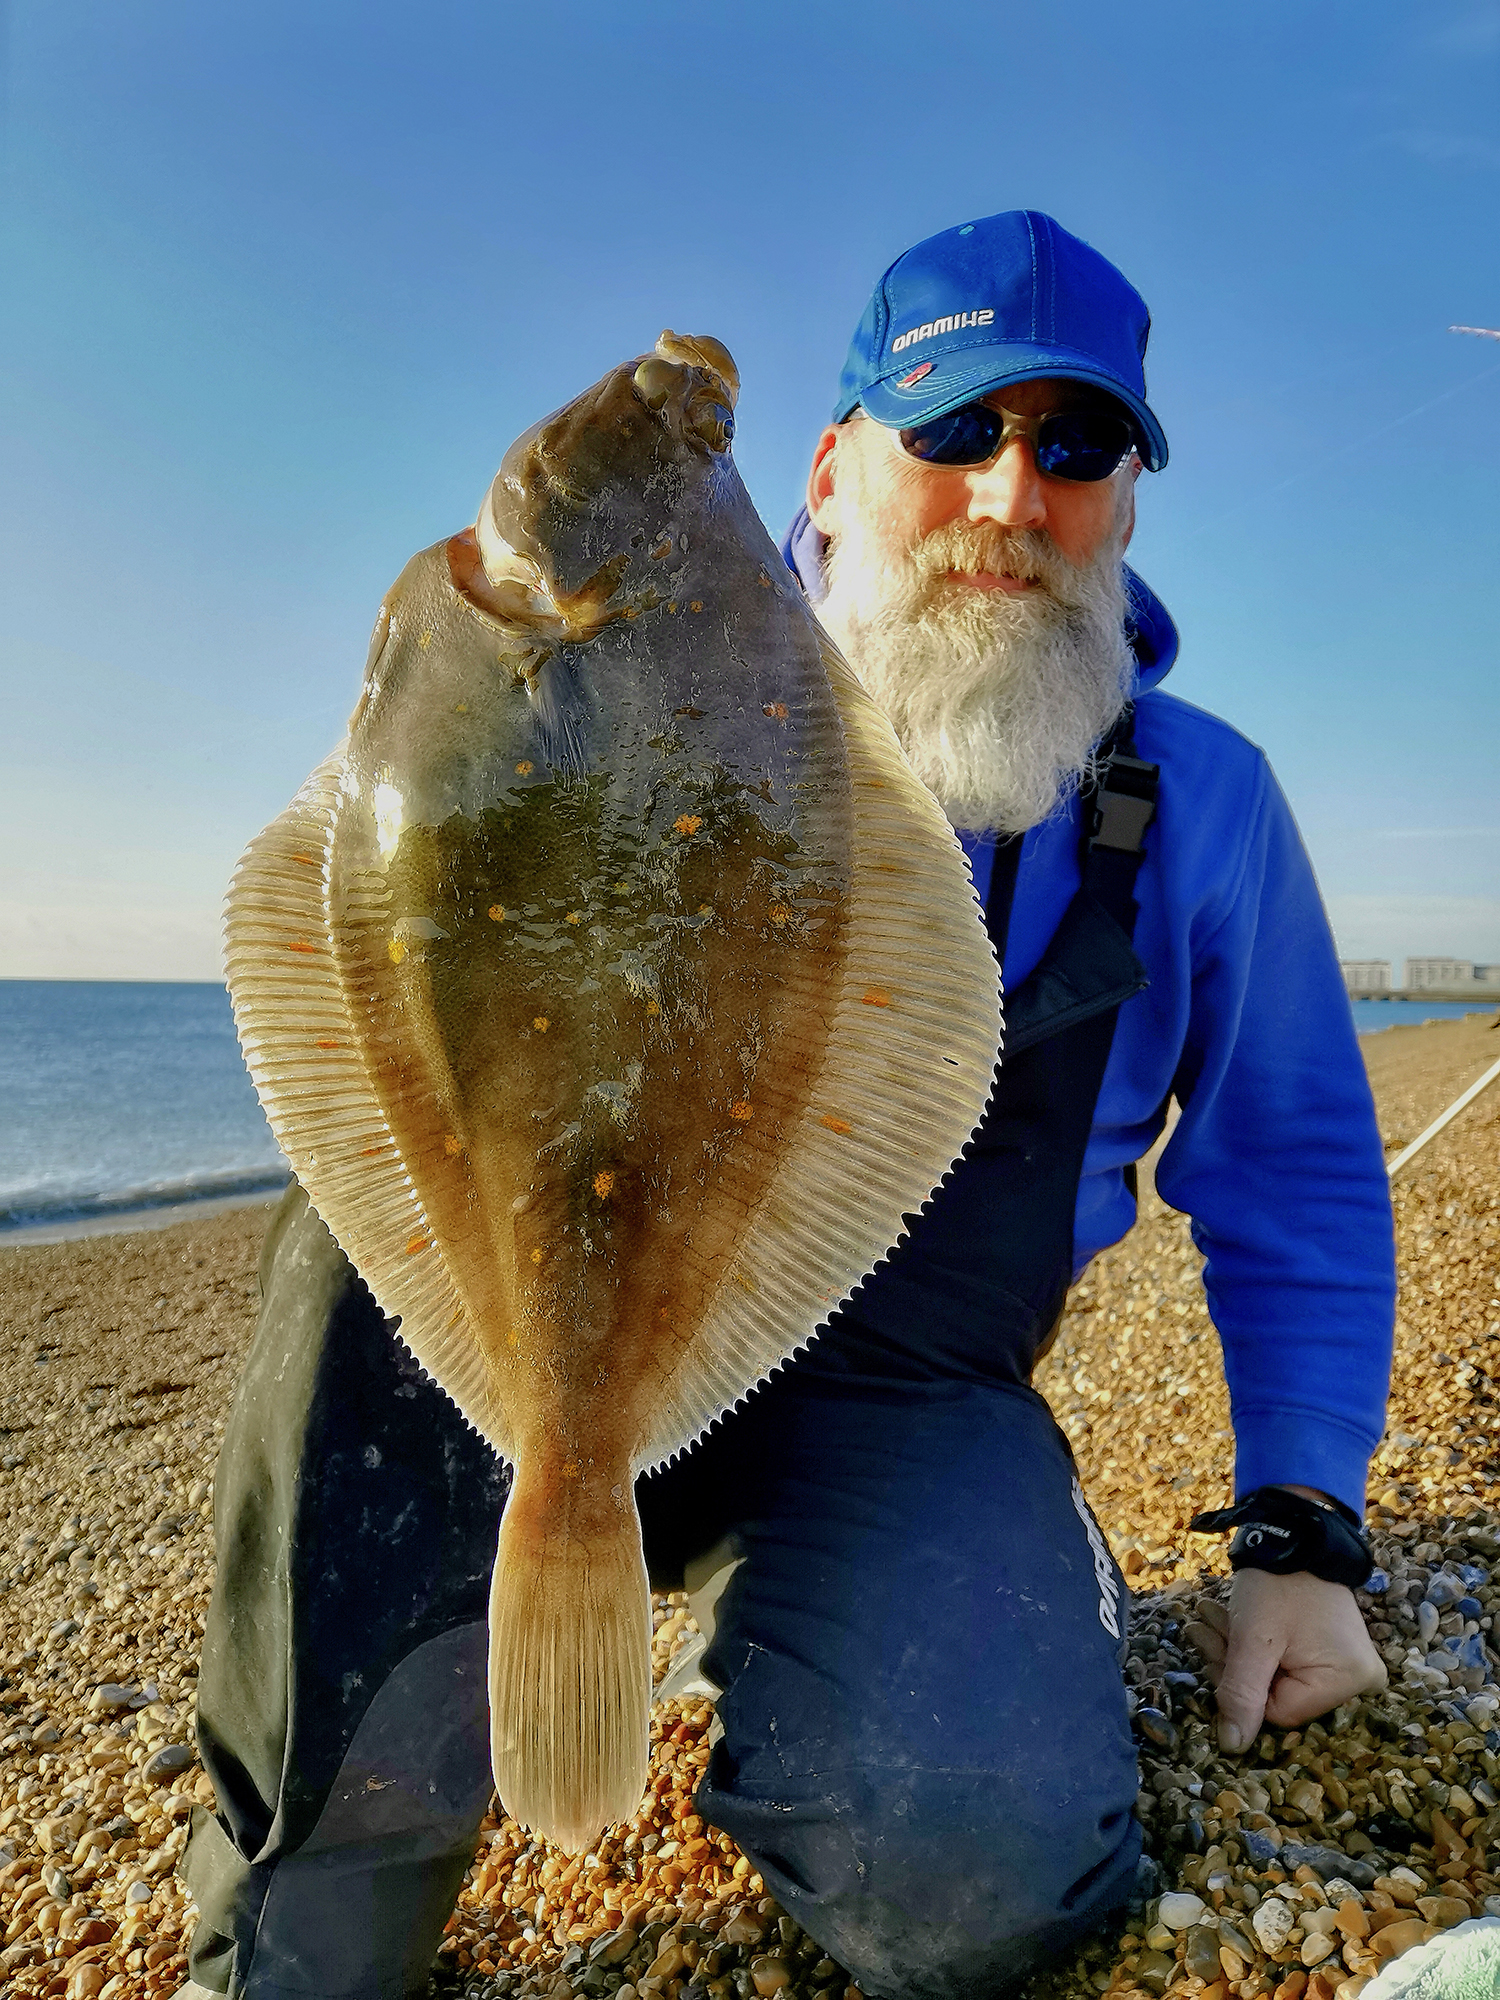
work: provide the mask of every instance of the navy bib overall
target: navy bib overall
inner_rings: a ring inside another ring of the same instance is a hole
[[[943,2000],[1000,1993],[1124,1904],[1139,1854],[1135,1766],[1122,1682],[1124,1586],[1082,1498],[1068,1446],[1029,1377],[1059,1318],[1070,1277],[1078,1181],[1119,1004],[1146,983],[1132,946],[1133,885],[1156,774],[1131,757],[1126,712],[1099,800],[1086,800],[1083,882],[1041,962],[1007,1002],[1005,1053],[981,1130],[939,1194],[816,1340],[673,1465],[636,1487],[652,1580],[668,1588],[716,1544],[741,1558],[721,1599],[707,1660],[723,1729],[697,1800],[704,1818],[739,1841],[786,1909],[878,2000]],[[267,1245],[262,1316],[226,1437],[215,1500],[221,1564],[203,1647],[199,1740],[222,1810],[195,1830],[184,1871],[202,1912],[191,1955],[194,1978],[252,2000],[308,1995],[400,2000],[421,1990],[490,1795],[485,1678],[487,1584],[506,1475],[405,1352],[301,1195],[293,1191]],[[1019,841],[998,849],[986,915],[1003,947]]]

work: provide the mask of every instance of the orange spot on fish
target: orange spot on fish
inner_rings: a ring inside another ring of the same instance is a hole
[[[340,1042],[332,1039],[321,1039],[315,1041],[315,1047],[319,1049],[328,1050],[338,1049],[344,1045]]]
[[[624,615],[627,620],[634,619],[638,614],[638,607],[634,606],[627,606],[624,611]]]
[[[613,1171],[607,1170],[601,1170],[593,1179],[593,1190],[600,1199],[607,1199],[613,1190],[616,1177]]]
[[[820,1123],[829,1130],[839,1134],[846,1135],[852,1132],[851,1124],[830,1114],[824,1114],[820,1119]]]
[[[740,1101],[731,1105],[729,1114],[732,1119],[738,1122],[749,1122],[753,1117],[753,1106],[747,1101]]]
[[[648,1016],[658,1016],[661,1010],[659,1004],[656,1000],[652,999],[647,1002],[645,1011]]]
[[[575,926],[581,923],[582,919],[582,912],[574,910],[567,913],[565,921],[571,925]]]
[[[443,1141],[445,1153],[451,1157],[456,1156],[461,1153],[463,1149],[461,1141],[456,1134],[446,1133]]]
[[[526,776],[531,774],[534,768],[531,760],[523,760],[515,765],[515,770],[518,775]]]
[[[544,1034],[548,1031],[550,1024],[549,1017],[539,1016],[533,1018],[532,1027],[535,1032]]]
[[[304,940],[296,940],[288,943],[286,947],[289,951],[310,955],[316,955],[318,947]]]
[[[421,633],[418,640],[419,648],[425,651],[431,644],[433,637],[433,630],[429,628]]]
[[[862,995],[862,1004],[884,1008],[891,1004],[889,992],[876,988],[870,988]]]
[[[388,941],[387,949],[389,958],[392,964],[399,965],[404,959],[407,954],[407,946],[404,940],[397,938],[393,938]]]
[[[709,916],[713,914],[712,906],[707,903],[698,906],[696,914],[703,916]]]
[[[691,612],[697,613],[702,611],[703,605],[701,600],[691,600],[689,607]]]
[[[700,829],[702,822],[701,815],[681,814],[674,822],[674,831],[685,836],[692,836]]]
[[[675,614],[679,607],[677,601],[669,601],[666,606],[666,609],[669,614]]]
[[[454,712],[458,714],[465,714],[469,713],[469,704],[461,702],[455,705]]]
[[[771,907],[768,914],[773,925],[778,926],[783,926],[791,919],[793,912],[788,906],[779,904]]]
[[[405,1247],[405,1254],[409,1257],[421,1253],[431,1246],[431,1240],[425,1233],[418,1233],[410,1238]]]
[[[360,1157],[381,1157],[387,1154],[391,1149],[386,1143],[361,1150]]]
[[[665,537],[650,553],[653,560],[663,560],[672,553],[674,544],[670,537]]]
[[[315,867],[320,865],[316,856],[299,852],[295,852],[289,857],[294,861],[306,865]]]
[[[574,1480],[580,1477],[580,1469],[576,1460],[569,1459],[562,1465],[562,1474],[565,1479]]]
[[[762,587],[771,588],[771,578],[763,566],[758,574],[758,580]]]
[[[540,1265],[544,1259],[545,1251],[540,1245],[530,1252],[530,1261],[535,1265]]]
[[[787,706],[784,702],[776,701],[763,706],[763,714],[778,720],[783,720],[787,718],[789,711]]]
[[[490,919],[497,922],[504,921],[506,913],[505,906],[500,904],[490,905],[487,914]]]

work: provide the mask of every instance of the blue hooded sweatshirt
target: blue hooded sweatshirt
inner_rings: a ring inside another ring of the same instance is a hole
[[[1374,1107],[1330,930],[1307,854],[1264,754],[1224,722],[1159,689],[1177,654],[1177,630],[1151,590],[1128,571],[1138,680],[1134,734],[1139,756],[1161,767],[1159,803],[1136,888],[1139,911],[1133,942],[1151,983],[1122,1006],[1094,1118],[1075,1210],[1075,1273],[1132,1227],[1136,1210],[1123,1173],[1161,1134],[1170,1097],[1182,1112],[1155,1174],[1163,1200],[1191,1216],[1210,1308],[1222,1341],[1236,1441],[1236,1493],[1268,1483],[1300,1483],[1332,1494],[1362,1514],[1367,1464],[1383,1430],[1394,1324],[1395,1258],[1389,1188]],[[1037,963],[1080,883],[1078,799],[1024,836],[1003,968],[1006,989],[1015,989]],[[814,606],[824,597],[824,539],[802,510],[782,550]],[[993,843],[962,835],[981,897],[988,889]]]

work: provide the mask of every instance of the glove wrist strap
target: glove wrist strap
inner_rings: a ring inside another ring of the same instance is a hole
[[[1374,1568],[1369,1543],[1352,1511],[1337,1502],[1320,1503],[1278,1487],[1265,1486],[1241,1498],[1233,1507],[1196,1514],[1188,1525],[1194,1533],[1219,1533],[1236,1530],[1229,1552],[1231,1569],[1254,1568],[1281,1575],[1304,1572],[1354,1589],[1365,1582]]]

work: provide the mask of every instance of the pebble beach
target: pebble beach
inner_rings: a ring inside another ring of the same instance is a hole
[[[1143,1184],[1140,1224],[1085,1274],[1038,1380],[1073,1444],[1088,1495],[1133,1588],[1128,1676],[1141,1756],[1140,1820],[1160,1874],[1128,1922],[1036,1980],[1033,2000],[1153,2000],[1167,1992],[1211,2000],[1354,2000],[1383,1963],[1469,1917],[1500,1912],[1500,1197],[1500,1084],[1424,1149],[1394,1185],[1401,1287],[1390,1425],[1371,1474],[1369,1519],[1379,1570],[1359,1599],[1391,1684],[1299,1730],[1265,1730],[1242,1758],[1219,1755],[1200,1637],[1224,1617],[1223,1542],[1188,1535],[1190,1514],[1227,1501],[1232,1460],[1226,1391],[1188,1227]],[[177,1990],[194,1915],[174,1872],[193,1814],[215,1804],[192,1747],[198,1644],[213,1574],[212,1476],[226,1413],[255,1313],[257,1256],[270,1209],[260,1204],[139,1233],[0,1248],[0,1994],[23,2000],[130,2000]],[[695,1697],[655,1708],[650,1786],[640,1811],[582,1858],[559,1855],[501,1816],[487,1820],[434,1972],[437,1994],[631,2000],[861,2000],[848,1975],[777,1907],[748,1859],[693,1810],[712,1709]],[[1391,1029],[1362,1041],[1391,1157],[1500,1054],[1492,1015]],[[683,1598],[656,1600],[657,1675],[692,1629]]]

